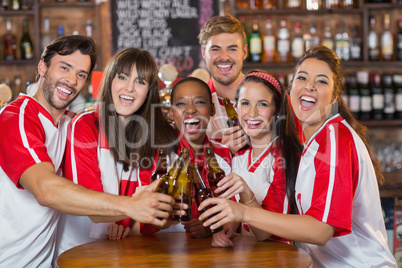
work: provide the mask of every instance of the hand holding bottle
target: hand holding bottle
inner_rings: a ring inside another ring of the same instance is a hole
[[[211,232],[209,228],[208,227],[204,227],[202,223],[199,219],[193,218],[190,221],[186,222],[182,222],[183,225],[187,232],[189,232],[193,238],[204,238],[209,237],[211,236]]]
[[[239,126],[233,126],[235,127],[230,127],[225,129],[222,133],[222,138],[221,143],[227,146],[230,150],[232,154],[236,153],[242,148],[248,144],[248,139],[246,134],[244,130]]]
[[[215,196],[221,196],[219,197],[230,199],[237,194],[240,194],[240,198],[243,199],[247,199],[248,196],[252,196],[249,198],[251,199],[253,194],[251,190],[247,184],[243,179],[242,177],[233,172],[232,172],[217,183],[218,189],[217,187],[214,193]]]
[[[216,229],[221,227],[228,223],[235,222],[243,222],[245,218],[245,214],[247,209],[247,206],[235,202],[224,198],[210,198],[205,200],[199,205],[198,210],[200,211],[204,211],[199,218],[203,223],[204,226],[210,226],[211,229]]]

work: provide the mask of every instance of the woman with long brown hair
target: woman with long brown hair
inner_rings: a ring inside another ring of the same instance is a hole
[[[313,257],[313,267],[396,267],[396,262],[388,247],[384,222],[381,208],[377,177],[375,170],[378,165],[364,135],[364,129],[353,117],[341,97],[342,85],[342,73],[340,61],[335,52],[323,46],[317,46],[310,49],[296,65],[294,78],[291,84],[290,97],[295,116],[301,123],[306,141],[301,156],[295,183],[287,183],[288,192],[294,195],[298,215],[290,215],[264,211],[259,208],[249,207],[222,199],[210,199],[203,202],[199,209],[212,204],[218,204],[200,216],[201,221],[220,211],[220,213],[204,222],[206,226],[212,223],[211,228],[217,228],[229,221],[244,222],[267,233],[295,241],[295,245],[304,249]],[[290,119],[286,122],[294,122]]]
[[[153,165],[157,147],[161,145],[173,152],[177,137],[177,133],[164,118],[159,103],[157,68],[155,61],[148,51],[131,47],[123,50],[114,55],[108,63],[104,72],[100,90],[99,102],[94,110],[85,112],[76,116],[69,125],[64,168],[65,177],[87,188],[112,194],[130,196],[134,194],[137,186],[148,185]],[[127,235],[131,226],[131,219],[126,220],[118,218],[91,217],[91,221],[104,223],[93,223],[86,217],[66,215],[65,225],[63,229],[59,254],[67,248],[109,235],[111,239],[118,239]],[[138,207],[138,221],[155,225],[163,226],[172,208],[172,203],[166,202],[166,195],[154,193],[154,198],[144,198],[142,206]],[[157,210],[154,215],[159,215],[152,221],[145,215],[153,209]],[[119,229],[110,229],[110,222],[114,222],[124,220],[111,226]]]

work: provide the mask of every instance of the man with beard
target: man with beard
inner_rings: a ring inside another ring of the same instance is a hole
[[[228,128],[226,111],[222,102],[223,98],[229,98],[234,106],[235,98],[237,88],[243,78],[242,69],[244,60],[247,56],[247,47],[245,33],[240,22],[236,19],[229,15],[224,16],[215,16],[208,20],[203,26],[198,37],[201,47],[202,55],[207,64],[207,68],[211,75],[211,78],[208,84],[211,90],[216,112],[215,116],[211,117],[210,124],[207,133],[209,138],[220,142],[228,146],[233,154],[236,152],[247,144],[247,137],[244,131],[238,126]]]
[[[63,36],[56,39],[46,47],[38,64],[38,90],[33,97],[22,95],[3,109],[0,115],[0,123],[2,127],[0,134],[0,167],[0,267],[51,267],[56,247],[56,228],[61,212],[77,215],[88,215],[94,217],[107,217],[113,222],[128,218],[160,226],[164,225],[174,202],[173,197],[148,191],[143,191],[131,197],[114,195],[92,191],[59,176],[66,142],[67,126],[71,119],[71,114],[66,111],[66,107],[77,97],[91,73],[96,63],[95,41],[86,36]]]

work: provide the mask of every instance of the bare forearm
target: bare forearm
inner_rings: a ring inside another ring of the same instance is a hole
[[[20,181],[21,185],[32,193],[41,205],[50,207],[65,213],[76,215],[101,216],[113,216],[122,219],[126,218],[124,209],[125,205],[125,200],[131,197],[119,197],[112,195],[89,190],[66,179],[55,175],[53,171],[50,163],[42,163],[30,168],[21,176]]]
[[[320,245],[325,245],[333,235],[335,227],[317,220],[310,216],[306,215],[287,215],[268,211],[253,207],[246,209],[244,215],[244,222],[248,223],[256,232],[256,238],[258,234],[258,239],[264,239],[264,232],[291,240]]]

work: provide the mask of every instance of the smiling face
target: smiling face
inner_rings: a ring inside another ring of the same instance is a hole
[[[198,82],[194,81],[187,81],[180,84],[175,87],[172,102],[172,110],[171,115],[176,127],[186,139],[193,147],[197,151],[193,145],[198,146],[198,149],[202,148],[205,139],[206,131],[210,117],[214,115],[214,107],[207,91],[209,89]]]
[[[247,55],[247,47],[243,48],[242,39],[240,33],[222,33],[211,37],[210,37],[204,48],[202,46],[202,55],[206,62],[207,67],[213,78],[219,83],[223,85],[230,85],[238,79],[242,71],[243,61]]]
[[[335,101],[334,94],[334,85],[333,74],[329,66],[326,62],[312,58],[308,58],[301,63],[295,75],[290,93],[292,107],[293,107],[296,116],[301,122],[304,129],[308,128],[313,130],[315,132],[324,122],[327,118],[331,109],[331,104]]]
[[[38,72],[41,77],[40,84],[42,90],[36,95],[39,101],[51,112],[56,110],[64,112],[64,111],[68,106],[78,95],[81,91],[87,79],[89,73],[91,61],[89,55],[84,55],[78,50],[69,55],[61,55],[57,54],[52,58],[48,68],[43,61],[40,61],[38,68]]]
[[[250,81],[245,83],[239,90],[238,103],[238,112],[241,126],[249,137],[252,144],[262,144],[267,145],[272,139],[272,124],[276,109],[274,101],[274,96],[272,90],[262,83]]]
[[[124,116],[129,116],[135,113],[143,104],[147,96],[149,89],[149,83],[144,79],[140,79],[138,76],[137,70],[134,64],[131,69],[130,73],[124,73],[124,72],[116,74],[112,81],[112,97],[115,107],[117,114]]]

